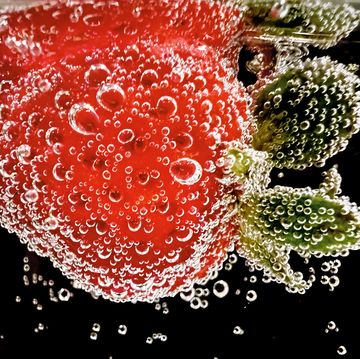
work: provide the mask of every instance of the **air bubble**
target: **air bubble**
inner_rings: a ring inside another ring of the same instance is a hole
[[[178,149],[182,150],[187,149],[191,147],[193,143],[193,137],[189,134],[185,132],[179,132],[174,139],[176,143]]]
[[[157,107],[159,113],[163,115],[170,116],[168,117],[175,115],[175,114],[177,111],[177,104],[176,100],[172,97],[168,96],[163,96],[158,100]]]
[[[124,129],[120,131],[118,135],[118,141],[123,144],[126,144],[132,142],[135,137],[134,131],[131,129]]]
[[[202,175],[202,168],[200,164],[196,161],[192,159],[186,158],[182,158],[178,160],[171,163],[169,171],[175,181],[183,185],[192,185],[198,182]]]
[[[96,27],[100,26],[103,19],[103,15],[99,14],[89,14],[83,17],[83,22],[88,26],[92,27]]]
[[[29,145],[25,144],[21,145],[16,149],[16,156],[20,163],[25,164],[29,164],[31,157],[31,148]]]
[[[46,218],[44,222],[44,229],[47,230],[55,230],[58,226],[58,221],[55,217],[51,216],[47,218]]]
[[[191,228],[187,228],[185,229],[176,231],[176,233],[175,237],[178,241],[182,242],[186,242],[190,240],[192,238],[193,234],[193,230]]]
[[[121,87],[117,85],[111,85],[105,84],[101,86],[101,87],[98,91],[96,97],[98,102],[103,108],[108,110],[113,111],[117,110],[121,108],[124,102],[125,96],[125,94]]]
[[[53,146],[57,143],[61,143],[63,141],[63,137],[60,133],[58,128],[56,127],[52,127],[48,129],[45,134],[45,139],[47,144],[52,147]]]
[[[158,81],[158,75],[156,71],[151,69],[147,69],[149,70],[146,70],[142,73],[140,81],[145,86],[149,86]]]
[[[139,231],[142,225],[142,222],[140,218],[133,218],[128,220],[128,227],[130,231],[135,232]]]
[[[111,202],[116,203],[120,202],[122,198],[122,195],[120,191],[117,187],[113,187],[110,191],[109,189],[109,193],[108,195]]]
[[[244,330],[239,326],[235,326],[233,330],[233,333],[236,335],[242,335],[244,334]]]
[[[69,112],[69,123],[73,130],[80,134],[87,135],[91,135],[96,133],[97,125],[99,118],[92,106],[88,104],[84,103],[80,103],[78,104],[74,104],[71,108]]]
[[[92,330],[95,332],[99,332],[101,328],[100,324],[98,323],[94,323],[92,327]]]
[[[55,103],[55,106],[60,110],[65,110],[69,108],[71,103],[71,96],[69,92],[67,91],[61,90],[57,92],[54,99]]]
[[[345,346],[342,345],[338,347],[337,352],[339,355],[345,355],[347,352],[347,350]]]
[[[110,71],[105,64],[94,64],[90,66],[90,67],[85,73],[84,77],[86,82],[93,86],[99,85],[100,84],[105,81],[108,76],[110,75]]]
[[[254,302],[257,298],[257,293],[253,290],[249,290],[246,294],[246,300],[250,302]]]
[[[38,192],[36,190],[32,189],[30,190],[28,190],[25,194],[25,200],[30,203],[36,203],[39,198]]]
[[[58,297],[60,301],[64,301],[65,302],[69,301],[69,300],[71,296],[71,294],[69,290],[65,288],[61,288],[58,292]]]
[[[56,163],[53,168],[52,173],[54,177],[57,181],[65,181],[66,177],[66,170],[62,164],[60,163]]]
[[[19,134],[19,130],[18,127],[15,122],[11,121],[8,121],[4,123],[2,129],[2,135],[3,135],[5,140],[9,142],[16,140]]]
[[[228,294],[229,290],[229,288],[228,283],[223,280],[218,280],[220,281],[215,282],[213,286],[213,294],[219,298],[223,298]]]

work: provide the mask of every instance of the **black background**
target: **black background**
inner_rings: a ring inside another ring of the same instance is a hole
[[[69,282],[48,261],[28,252],[16,237],[0,229],[0,358],[86,358],[93,359],[162,358],[211,359],[264,358],[342,358],[337,352],[339,346],[345,346],[347,351],[343,358],[360,358],[360,295],[359,291],[360,253],[353,252],[349,257],[343,259],[339,273],[340,285],[333,291],[318,282],[304,295],[288,294],[281,285],[261,283],[261,274],[249,272],[242,259],[238,260],[231,271],[222,270],[218,279],[226,280],[230,288],[229,294],[221,300],[212,294],[208,298],[209,308],[194,310],[189,304],[178,297],[165,299],[170,313],[165,314],[155,308],[155,304],[117,304],[94,298],[89,294],[72,288]],[[360,205],[360,141],[360,134],[353,137],[346,151],[327,162],[325,170],[336,163],[343,178],[342,192]],[[333,58],[345,63],[360,63],[359,52],[359,32],[355,32],[333,49],[324,52],[312,51],[312,55],[328,54]],[[285,176],[280,179],[274,171],[272,185],[281,184],[301,187],[309,185],[316,187],[321,181],[321,172],[325,169],[311,169],[303,172],[284,171]],[[54,282],[53,289],[55,296],[61,288],[68,288],[73,294],[69,301],[50,301],[49,288],[41,283],[34,284],[31,280],[32,273],[42,275],[47,282],[51,278]],[[147,337],[151,337],[153,333],[167,334],[167,341],[154,340],[152,344],[146,344]],[[101,325],[97,340],[91,340],[90,335],[94,322]],[[256,301],[249,303],[246,299],[246,292],[250,289],[256,291],[258,296]],[[119,335],[117,331],[119,324],[125,324],[128,329],[127,335]],[[313,261],[318,278],[323,274],[319,268],[323,260]],[[329,321],[334,321],[339,329],[326,332]],[[26,255],[29,259],[30,271],[25,273],[23,259]],[[244,335],[234,335],[233,330],[238,324],[244,331]],[[30,285],[26,286],[23,280],[24,273],[30,277]],[[33,302],[35,298],[42,306],[43,310],[37,310]],[[256,283],[250,283],[249,277],[255,274],[258,278]],[[44,330],[34,331],[40,322],[45,325]],[[21,297],[21,303],[15,302],[16,295]],[[212,289],[214,280],[207,287]],[[234,293],[240,288],[240,296]]]

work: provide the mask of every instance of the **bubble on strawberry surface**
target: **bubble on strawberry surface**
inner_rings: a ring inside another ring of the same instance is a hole
[[[121,107],[123,103],[125,98],[125,94],[121,87],[117,86],[119,85],[113,85],[107,84],[101,86],[96,95],[98,103],[104,108],[108,110],[113,111],[117,110]]]
[[[2,133],[1,133],[5,140],[9,142],[16,139],[18,136],[18,132],[19,130],[17,124],[13,121],[5,121],[2,127]]]
[[[68,109],[71,103],[71,96],[69,92],[70,91],[60,90],[55,94],[54,103],[55,101],[55,106],[60,110],[64,110]]]
[[[147,69],[146,71],[145,69],[141,76],[141,83],[145,86],[150,86],[154,83],[156,83],[159,77],[158,72],[157,74],[156,70],[151,69]]]
[[[202,168],[200,164],[195,160],[188,158],[181,158],[171,163],[169,169],[170,173],[174,179],[174,180],[183,185],[192,185],[198,182],[202,175]]]
[[[98,120],[98,116],[92,106],[86,103],[79,103],[72,106],[69,111],[69,123],[73,130],[80,134],[87,135],[92,135],[96,133],[97,124]]]
[[[95,64],[91,65],[87,71],[85,73],[84,78],[87,83],[92,86],[95,86],[99,85],[106,80],[106,78],[110,75],[110,71],[106,65],[101,63],[99,64]]]
[[[120,131],[117,137],[118,141],[122,144],[126,144],[131,142],[134,140],[135,136],[135,134],[133,130],[131,129],[124,129]]]
[[[159,114],[169,116],[169,117],[175,115],[175,114],[177,110],[177,102],[173,97],[169,96],[163,96],[158,100],[157,105],[157,107]]]
[[[21,144],[16,150],[16,156],[20,163],[24,164],[28,164],[31,158],[32,151],[31,150],[31,146],[30,146],[26,144]]]

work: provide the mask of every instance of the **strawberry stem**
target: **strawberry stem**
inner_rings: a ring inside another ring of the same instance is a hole
[[[268,152],[269,156],[275,167],[284,168],[303,169],[311,165],[322,166],[328,158],[343,150],[346,146],[350,137],[359,130],[360,122],[360,80],[354,73],[357,68],[353,65],[345,66],[327,57],[321,57],[299,62],[288,67],[284,72],[274,76],[274,80],[270,80],[259,90],[253,90],[254,104],[254,116],[257,123],[257,130],[253,137],[253,146],[256,150]]]
[[[231,165],[231,170],[237,177],[238,182],[242,184],[243,188],[243,196],[249,193],[260,192],[266,189],[266,188],[270,182],[270,172],[272,168],[272,164],[267,158],[267,153],[254,150],[250,148],[242,150],[233,148],[229,150],[228,155]]]
[[[319,0],[245,0],[240,2],[243,6],[246,20],[249,26],[261,32],[260,38],[266,40],[277,42],[281,40],[289,42],[308,43],[321,48],[327,48],[334,45],[358,26],[360,18],[360,12],[347,4],[336,4],[329,2],[325,3]]]

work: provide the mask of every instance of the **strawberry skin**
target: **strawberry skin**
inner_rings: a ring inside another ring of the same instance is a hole
[[[55,266],[84,289],[115,301],[152,301],[161,297],[174,295],[198,282],[206,281],[212,272],[220,267],[236,236],[236,194],[241,190],[230,170],[226,156],[229,147],[242,147],[248,140],[249,132],[245,91],[236,80],[235,54],[239,51],[233,44],[240,35],[242,27],[238,12],[223,4],[204,1],[139,1],[131,0],[67,6],[60,1],[48,6],[1,14],[3,23],[0,46],[1,106],[0,117],[0,224],[18,235],[22,242],[40,255],[49,257]]]

